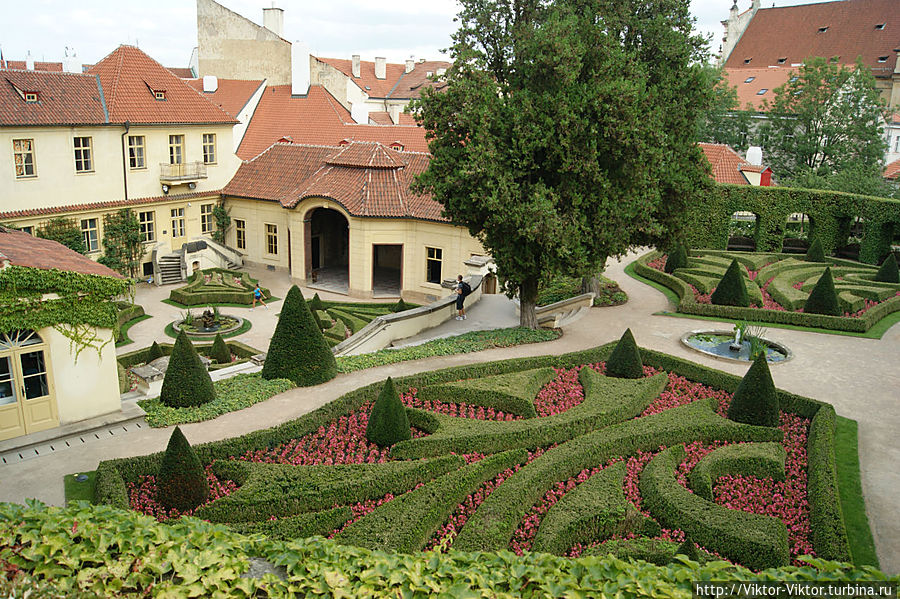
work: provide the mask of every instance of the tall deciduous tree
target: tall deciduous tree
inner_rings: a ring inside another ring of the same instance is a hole
[[[853,67],[846,67],[818,57],[808,60],[797,72],[796,77],[775,90],[775,101],[768,107],[769,121],[763,129],[769,162],[775,172],[784,180],[806,185],[813,181],[832,181],[829,187],[845,186],[866,177],[876,180],[881,170],[885,144],[881,129],[883,105],[870,70],[859,62]],[[850,182],[839,175],[844,172],[853,173]]]
[[[540,280],[556,273],[583,277],[600,271],[608,256],[621,255],[634,243],[660,241],[679,234],[680,218],[692,192],[707,182],[702,157],[694,142],[697,115],[708,104],[711,94],[698,63],[703,56],[704,40],[692,34],[688,0],[463,0],[451,53],[454,63],[447,73],[447,87],[439,93],[428,89],[413,107],[418,122],[426,128],[432,158],[428,170],[418,178],[416,189],[433,195],[453,222],[467,227],[494,257],[506,294],[521,297],[521,325],[536,328],[534,307]]]
[[[135,277],[143,255],[143,240],[138,219],[135,213],[129,207],[113,213],[104,214],[103,244],[104,252],[98,261],[126,276]]]

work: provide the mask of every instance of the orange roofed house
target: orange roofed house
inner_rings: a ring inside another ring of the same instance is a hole
[[[93,287],[99,278],[121,282],[121,277],[106,267],[53,241],[42,239],[0,226],[0,374],[0,441],[119,411],[121,407],[112,326],[114,322],[90,324],[78,321],[80,311],[68,309],[52,310],[45,316],[48,305],[84,301],[91,302],[85,309],[93,313],[98,312],[97,298],[79,299],[80,290]],[[51,287],[32,297],[17,292],[16,281],[25,271],[52,276],[60,270],[75,289],[67,292]],[[79,348],[68,333],[81,324],[79,339],[92,339],[91,346]],[[114,312],[109,305],[108,317],[114,320]]]

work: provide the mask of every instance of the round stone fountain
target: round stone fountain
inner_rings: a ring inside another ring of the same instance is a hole
[[[740,339],[739,335],[734,332],[722,330],[698,330],[684,334],[681,338],[682,344],[698,352],[720,359],[732,361],[750,361],[751,342],[746,339]],[[766,352],[766,358],[769,363],[776,364],[790,360],[793,356],[791,350],[780,343],[764,338],[760,338]]]

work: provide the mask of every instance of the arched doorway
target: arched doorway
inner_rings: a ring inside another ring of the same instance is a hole
[[[0,440],[44,430],[58,426],[57,408],[50,377],[47,356],[47,343],[33,330],[17,330],[6,333],[0,333]]]
[[[755,213],[747,211],[739,211],[732,214],[731,218],[728,245],[726,249],[732,251],[756,251],[756,242],[755,240],[759,222],[758,216]]]
[[[308,234],[305,239],[307,260],[307,279],[309,287],[345,294],[349,293],[349,224],[345,216],[337,210],[326,208],[316,208],[310,212]]]
[[[784,235],[782,253],[804,254],[808,251],[813,235],[813,222],[811,217],[804,213],[793,213],[788,216],[784,226]]]

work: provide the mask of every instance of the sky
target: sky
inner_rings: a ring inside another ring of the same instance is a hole
[[[0,0],[0,48],[5,59],[24,59],[29,50],[36,61],[62,61],[66,47],[74,48],[81,63],[95,63],[123,43],[136,45],[167,67],[186,67],[196,42],[196,4],[194,0],[52,0]],[[389,2],[366,0],[278,0],[277,5],[284,9],[284,38],[305,42],[316,56],[346,58],[359,53],[365,61],[382,55],[392,62],[402,62],[408,57],[435,59],[447,56],[440,51],[450,46],[450,34],[456,29],[454,18],[459,8],[456,0],[393,0]],[[726,19],[733,0],[691,0],[691,10],[696,19],[696,31],[712,37],[711,52],[718,52],[723,30],[720,21]],[[271,5],[271,0],[218,0],[222,5],[261,25],[263,8]],[[763,0],[763,7],[807,4],[818,0]],[[750,0],[737,0],[741,11],[750,7]]]

